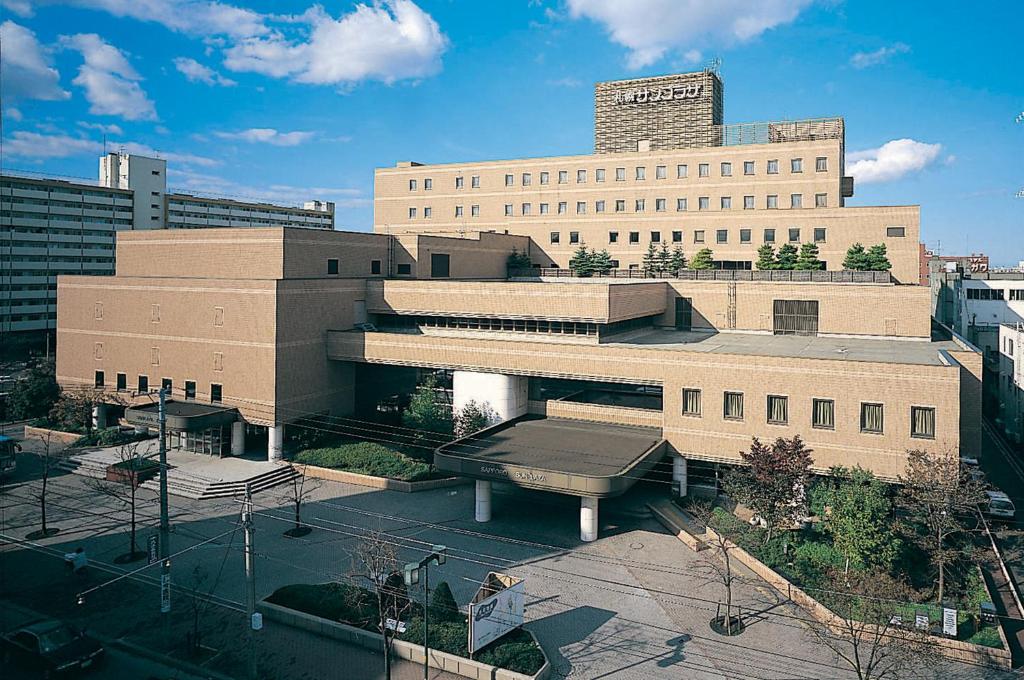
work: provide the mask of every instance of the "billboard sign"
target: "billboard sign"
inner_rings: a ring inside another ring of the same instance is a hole
[[[524,602],[525,592],[523,579],[491,571],[468,607],[468,649],[470,653],[476,652],[507,633],[521,626],[524,620]]]

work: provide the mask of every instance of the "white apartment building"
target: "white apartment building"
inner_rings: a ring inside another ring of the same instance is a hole
[[[997,422],[1010,441],[1019,445],[1024,445],[1024,323],[1001,325],[999,329],[999,411]]]

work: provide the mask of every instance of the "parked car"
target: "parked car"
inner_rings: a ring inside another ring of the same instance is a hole
[[[96,640],[63,622],[55,620],[39,620],[0,636],[3,665],[8,666],[15,664],[40,672],[43,678],[65,677],[97,665],[102,659],[105,653],[103,646]]]
[[[21,450],[21,446],[11,437],[4,435],[0,435],[0,476],[14,473],[16,469],[16,454]]]
[[[987,507],[983,507],[983,512],[988,516],[995,519],[1013,520],[1015,515],[1015,506],[1007,494],[998,490],[985,491],[988,499]]]

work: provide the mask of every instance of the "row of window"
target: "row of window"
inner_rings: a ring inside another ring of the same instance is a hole
[[[935,439],[935,408],[926,406],[910,406],[910,431],[913,438]],[[860,406],[860,429],[861,433],[884,434],[884,405],[880,403],[862,402]],[[811,426],[817,429],[834,430],[836,421],[835,404],[833,399],[813,398],[811,411],[812,417]],[[784,395],[768,395],[766,403],[766,423],[777,425],[789,425],[789,397]],[[723,395],[723,418],[727,420],[744,421],[744,396],[743,392],[725,391]],[[682,393],[682,416],[702,417],[702,390],[693,388],[683,388]]]
[[[210,402],[221,402],[223,398],[223,389],[221,384],[210,383]],[[184,381],[184,396],[186,400],[196,399],[196,381]],[[137,375],[137,393],[148,393],[150,389],[148,375]],[[119,392],[127,391],[127,373],[117,373],[115,379],[115,389]],[[95,370],[94,387],[98,389],[105,389],[105,371]],[[173,394],[173,380],[169,378],[161,378],[161,388],[169,395]]]
[[[715,243],[725,244],[730,242],[730,229],[714,229]],[[813,243],[826,243],[827,229],[823,227],[813,228]],[[789,228],[788,233],[788,241],[795,244],[802,243],[801,228]],[[739,230],[739,243],[743,244],[752,243],[752,229],[745,228]],[[776,243],[776,228],[765,228],[762,234],[764,243]],[[671,243],[684,243],[684,232],[680,230],[672,230],[670,234]],[[706,243],[706,230],[693,230],[693,243]],[[639,245],[641,231],[627,231],[629,245]],[[649,243],[659,243],[663,242],[661,231],[655,230],[649,232]],[[608,231],[608,244],[615,244],[620,242],[620,231]],[[569,244],[578,244],[582,242],[578,231],[569,231]],[[561,244],[561,232],[553,231],[549,233],[550,244]]]
[[[966,288],[966,297],[970,300],[999,300],[1024,301],[1024,288],[1012,288],[1008,289],[998,288]]]
[[[800,174],[804,172],[804,158],[791,158],[790,163],[790,174]],[[721,162],[718,166],[719,177],[733,177],[733,162]],[[757,165],[755,161],[743,161],[742,170],[744,176],[752,176],[757,174]],[[645,181],[647,177],[647,166],[634,166],[632,175],[635,181]],[[770,175],[779,174],[779,159],[771,159],[765,163],[765,172]],[[669,165],[656,165],[654,171],[654,179],[667,179],[669,174]],[[703,178],[711,177],[712,163],[698,163],[698,177]],[[828,172],[828,157],[815,157],[815,172]],[[675,177],[683,180],[689,176],[689,164],[676,164]],[[578,168],[575,172],[575,183],[582,184],[588,182],[588,170]],[[520,174],[518,182],[523,186],[531,186],[533,182],[533,172],[525,172]],[[627,180],[627,167],[615,167],[614,172],[614,179],[621,182]],[[570,170],[559,170],[556,175],[558,184],[568,184],[570,180]],[[594,181],[598,183],[605,182],[607,174],[605,168],[596,168],[593,173]],[[541,170],[538,174],[538,184],[547,185],[551,183],[551,172]],[[505,176],[505,187],[515,187],[517,183],[516,175],[508,172]],[[433,189],[433,178],[423,178],[422,183],[423,190],[428,191]],[[420,185],[418,179],[409,179],[408,183],[409,191],[417,191]],[[455,176],[455,189],[464,189],[464,176]],[[480,175],[472,175],[471,180],[471,188],[480,188]]]
[[[14,182],[1,182],[0,187],[5,188],[24,190],[48,193],[51,192],[73,195],[78,195],[109,198],[117,198],[124,199],[129,197],[125,192],[115,192],[91,190],[85,190],[71,187],[42,185]]]

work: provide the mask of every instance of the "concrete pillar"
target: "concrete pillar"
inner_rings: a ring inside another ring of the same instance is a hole
[[[580,540],[586,542],[591,542],[597,539],[598,533],[598,499],[590,497],[581,497],[580,522]]]
[[[455,371],[453,375],[453,407],[456,411],[460,410],[470,401],[489,405],[496,415],[496,422],[503,422],[524,415],[527,411],[528,389],[528,378],[524,376],[517,376],[492,373],[484,373],[465,371]]]
[[[687,461],[683,456],[676,454],[673,458],[673,468],[672,472],[673,492],[680,497],[685,497],[687,494]]]
[[[102,429],[108,426],[107,420],[108,416],[107,412],[108,408],[106,404],[98,404],[93,406],[92,413],[92,423],[94,428],[98,429]]]
[[[489,522],[491,519],[491,504],[492,482],[478,479],[475,483],[475,521],[480,522]]]
[[[268,427],[268,461],[277,461],[283,459],[284,424],[278,424]]]
[[[245,452],[245,424],[243,420],[238,420],[232,423],[231,438],[231,449],[230,451],[232,456],[242,456]]]
[[[149,434],[149,427],[144,425],[134,425],[134,432],[137,434]]]

